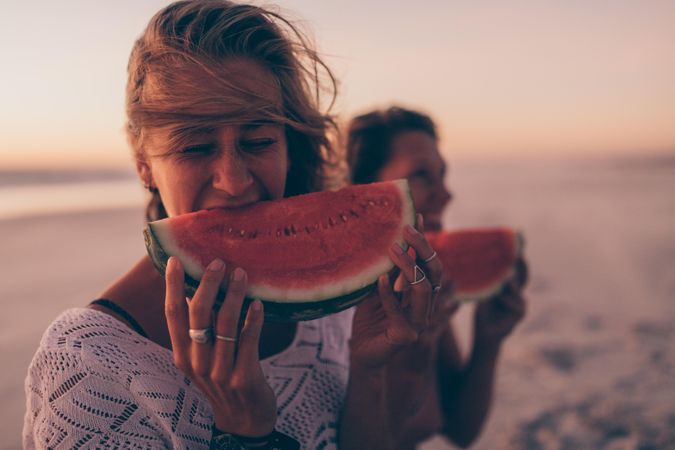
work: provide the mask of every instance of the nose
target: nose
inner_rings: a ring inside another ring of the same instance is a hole
[[[212,161],[212,186],[216,189],[225,192],[228,196],[235,197],[239,196],[245,193],[253,183],[253,177],[249,170],[247,162],[243,160],[236,150],[232,149],[223,149],[217,158]]]

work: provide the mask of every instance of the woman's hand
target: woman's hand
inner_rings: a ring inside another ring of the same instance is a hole
[[[522,294],[522,290],[527,280],[527,264],[520,259],[516,273],[516,277],[508,283],[502,293],[495,297],[478,305],[475,312],[475,332],[474,343],[475,347],[486,348],[498,347],[504,338],[508,336],[525,315],[526,311],[526,303]]]
[[[397,243],[389,250],[389,256],[401,272],[394,284],[401,290],[400,301],[395,292],[388,275],[382,275],[378,281],[377,291],[364,300],[357,308],[353,322],[351,345],[351,362],[361,368],[374,369],[382,367],[391,361],[393,355],[403,348],[416,342],[422,333],[428,329],[434,318],[436,294],[433,287],[440,286],[442,274],[442,266],[438,257],[432,257],[435,253],[420,231],[408,226],[404,231],[404,238],[414,251],[408,254]],[[418,215],[418,223],[421,227],[421,216]]]
[[[232,272],[224,302],[216,314],[213,309],[219,288],[225,274],[223,261],[216,260],[209,265],[192,300],[186,303],[183,268],[178,258],[171,257],[167,263],[165,312],[171,339],[175,365],[197,385],[210,401],[213,410],[216,427],[220,430],[239,435],[255,437],[266,435],[273,431],[277,416],[276,398],[261,369],[258,350],[263,321],[262,303],[258,300],[253,302],[247,312],[243,326],[239,333],[238,324],[247,284],[246,273],[239,267]],[[203,343],[190,339],[189,329],[207,329],[214,326],[216,338]]]

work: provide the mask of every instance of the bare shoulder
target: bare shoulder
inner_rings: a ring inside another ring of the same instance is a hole
[[[98,298],[109,300],[121,308],[135,320],[147,334],[150,339],[167,348],[169,340],[164,315],[165,284],[162,276],[153,265],[149,257],[145,256],[107,288],[99,294]],[[124,316],[103,305],[89,305],[89,308],[111,315],[128,326],[131,326],[129,320]]]

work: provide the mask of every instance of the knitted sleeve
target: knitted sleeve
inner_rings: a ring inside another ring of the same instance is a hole
[[[104,448],[146,449],[195,448],[208,448],[211,436],[212,415],[209,405],[190,383],[173,365],[170,352],[135,333],[112,317],[99,312],[85,309],[74,309],[64,312],[47,330],[31,363],[25,383],[27,404],[23,433],[23,448]]]

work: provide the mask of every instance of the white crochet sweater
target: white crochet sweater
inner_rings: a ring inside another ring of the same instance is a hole
[[[84,308],[66,310],[48,328],[30,365],[25,385],[27,404],[23,433],[23,448],[74,449],[78,448],[171,449],[197,449],[209,447],[213,420],[210,404],[201,393],[173,364],[171,352],[138,334],[108,314]],[[341,313],[308,322],[300,322],[293,342],[288,349],[262,361],[263,370],[277,397],[278,413],[277,429],[297,439],[305,449],[336,449],[337,420],[345,396],[348,374],[348,347],[353,309]]]

